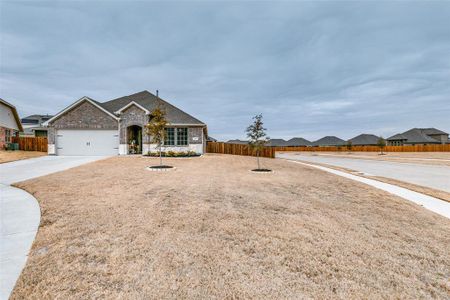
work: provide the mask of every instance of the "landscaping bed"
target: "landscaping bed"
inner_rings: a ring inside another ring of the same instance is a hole
[[[135,157],[117,157],[100,161],[18,184],[38,199],[42,213],[41,225],[24,270],[19,279],[11,299],[44,298],[74,299],[99,298],[117,299],[170,298],[272,298],[448,298],[450,270],[450,220],[402,199],[359,183],[311,168],[280,160],[262,159],[263,167],[276,171],[269,176],[257,176],[248,171],[256,167],[256,158],[228,155],[204,155],[202,159],[186,160],[166,158],[163,163],[177,167],[177,172],[147,172],[148,160]]]
[[[174,158],[179,157],[183,158],[192,157],[198,157],[202,155],[193,151],[183,152],[175,152],[169,151],[167,152],[163,152],[161,153],[161,157],[170,157]],[[160,157],[160,154],[157,152],[149,152],[145,154],[142,156],[153,157]]]

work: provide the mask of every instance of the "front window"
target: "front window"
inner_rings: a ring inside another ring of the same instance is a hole
[[[177,145],[182,146],[187,146],[188,144],[188,129],[186,128],[177,128]]]
[[[188,128],[165,128],[165,130],[164,145],[169,146],[187,146],[188,144]]]
[[[5,141],[6,143],[10,143],[11,141],[11,131],[8,129],[6,129],[5,132]]]
[[[165,134],[164,141],[164,145],[168,145],[170,146],[175,145],[175,129],[173,128],[165,128]]]

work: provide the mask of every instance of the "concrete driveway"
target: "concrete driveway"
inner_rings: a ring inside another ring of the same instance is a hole
[[[79,157],[46,156],[42,157],[0,164],[0,299],[8,299],[17,279],[26,263],[28,253],[38,229],[40,218],[40,210],[37,200],[30,194],[20,189],[10,186],[10,184],[64,170],[101,159],[106,157],[99,157],[87,156]]]
[[[370,160],[353,158],[323,156],[319,154],[315,155],[300,153],[279,153],[276,157],[294,160],[332,165],[333,166],[342,167],[365,173],[372,175],[385,177],[444,191],[450,192],[450,167],[446,166],[417,164],[400,162]]]

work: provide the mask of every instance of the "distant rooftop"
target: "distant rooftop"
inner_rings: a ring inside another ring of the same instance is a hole
[[[313,146],[341,146],[346,144],[346,141],[343,140],[335,136],[326,136],[312,143]]]
[[[292,138],[286,142],[287,144],[287,146],[310,146],[312,143],[310,141],[300,137],[295,137],[293,138]]]
[[[386,140],[391,141],[404,141],[410,144],[438,144],[441,143],[429,135],[448,135],[447,133],[442,131],[435,128],[414,128],[399,134],[393,135]]]
[[[359,135],[348,140],[348,141],[352,143],[352,145],[358,146],[359,145],[377,145],[378,143],[379,137],[375,135],[371,134],[361,134]]]

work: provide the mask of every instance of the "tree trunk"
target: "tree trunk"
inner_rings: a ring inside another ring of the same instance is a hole
[[[162,165],[162,146],[160,143],[159,150],[160,164],[161,167]]]
[[[260,165],[259,154],[259,150],[257,150],[257,161],[258,169],[260,169]]]

